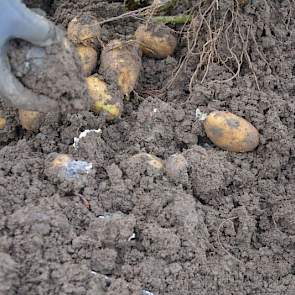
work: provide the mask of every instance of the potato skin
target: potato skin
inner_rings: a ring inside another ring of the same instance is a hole
[[[110,89],[106,83],[97,75],[93,75],[85,79],[86,81],[89,94],[92,99],[92,103],[91,110],[96,113],[100,113],[102,112],[106,114],[108,120],[112,120],[120,117],[123,107],[123,100],[119,91],[115,91],[114,89]]]
[[[102,51],[101,55],[101,59],[100,72],[108,82],[116,81],[116,83],[123,95],[129,96],[135,87],[140,73],[141,67],[141,53],[139,48],[137,44],[125,42],[115,39],[108,43]]]
[[[4,129],[6,125],[6,119],[4,117],[0,117],[0,129]]]
[[[69,24],[67,30],[67,35],[68,39],[76,45],[80,45],[89,46],[96,48],[99,46],[99,42],[101,29],[100,25],[97,19],[88,15],[84,15],[79,17],[75,17]]]
[[[95,68],[97,64],[97,56],[98,58],[97,52],[94,48],[87,46],[79,45],[81,46],[77,46],[77,52],[79,56],[81,61],[82,69],[84,76],[87,77],[91,75]]]
[[[205,131],[210,140],[216,145],[221,148],[228,151],[239,152],[247,152],[252,151],[258,146],[259,142],[259,134],[256,128],[244,119],[229,112],[221,111],[215,111],[210,113],[204,122]]]
[[[21,124],[23,128],[29,131],[38,131],[41,125],[43,120],[44,114],[40,112],[23,110],[19,110],[19,119]]]
[[[51,167],[54,168],[59,168],[64,167],[72,160],[71,156],[70,156],[66,154],[58,154],[54,159],[51,164]]]
[[[164,25],[160,24],[155,24],[151,23],[148,27],[145,25],[140,25],[135,33],[135,37],[140,46],[142,50],[144,55],[151,57],[158,58],[158,59],[165,58],[173,54],[177,44],[176,38],[172,34],[172,30],[168,27]]]

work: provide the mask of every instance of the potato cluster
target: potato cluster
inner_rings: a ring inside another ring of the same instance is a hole
[[[89,94],[92,100],[91,107],[92,112],[104,114],[107,120],[113,120],[120,117],[123,109],[123,99],[124,95],[129,95],[134,88],[138,78],[141,66],[141,57],[135,45],[118,40],[114,40],[110,42],[99,52],[99,47],[96,41],[100,41],[100,26],[96,19],[82,17],[75,18],[69,23],[68,30],[68,37],[77,47],[77,51],[79,55]],[[100,53],[100,66],[97,70],[99,54]],[[102,76],[97,74],[102,72]]]
[[[125,41],[117,39],[109,41],[107,44],[103,45],[100,39],[101,32],[101,28],[97,19],[89,16],[81,16],[73,19],[68,25],[67,34],[69,40],[75,45],[81,64],[81,70],[84,75],[89,95],[91,98],[91,111],[98,114],[103,114],[107,120],[114,120],[120,117],[123,111],[123,99],[128,98],[130,94],[135,88],[140,74],[142,63],[142,55],[153,58],[160,59],[165,58],[173,54],[177,45],[177,41],[171,29],[165,25],[152,22],[140,25],[135,32],[133,40]],[[259,145],[259,134],[256,128],[244,119],[229,112],[221,111],[215,111],[205,116],[204,123],[205,131],[209,139],[217,146],[225,150],[235,152],[247,152],[252,151]],[[42,113],[33,111],[19,110],[19,119],[22,126],[29,131],[38,131],[44,117]],[[154,5],[161,6],[172,1],[153,1]],[[4,128],[6,123],[5,118],[0,118],[0,129]]]
[[[86,84],[91,101],[91,111],[104,115],[107,120],[114,120],[120,117],[123,111],[123,102],[124,98],[128,98],[136,86],[140,74],[142,63],[142,55],[155,58],[164,58],[173,54],[177,42],[170,29],[164,25],[151,23],[139,26],[132,40],[126,41],[117,39],[109,41],[107,44],[102,44],[101,38],[101,27],[99,21],[94,17],[87,15],[82,15],[73,19],[69,24],[67,30],[67,38],[75,45],[77,55],[80,60],[82,74],[85,78]],[[19,121],[23,128],[33,132],[38,131],[43,121],[45,113],[25,110],[19,110]],[[0,122],[3,126],[6,123]]]
[[[147,26],[140,26],[136,32],[133,40],[126,41],[115,39],[102,46],[101,52],[99,52],[100,28],[99,24],[96,19],[88,17],[75,18],[69,23],[68,30],[68,38],[76,45],[78,54],[80,58],[83,72],[84,73],[89,94],[92,100],[91,110],[96,113],[104,114],[107,120],[114,120],[120,117],[123,111],[123,99],[128,98],[136,86],[140,74],[142,63],[142,54],[150,57],[159,58],[164,58],[173,54],[176,46],[176,40],[171,31],[167,26],[152,23]]]

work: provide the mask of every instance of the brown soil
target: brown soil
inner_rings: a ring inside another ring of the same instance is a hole
[[[174,56],[163,60],[157,60],[144,57],[141,76],[136,92],[124,105],[124,113],[121,119],[111,123],[90,112],[82,112],[75,114],[48,114],[38,133],[30,133],[20,127],[15,111],[0,105],[0,114],[7,118],[7,127],[0,132],[0,294],[146,294],[188,294],[293,294],[295,290],[295,38],[295,8],[291,1],[262,1],[256,0],[239,9],[241,16],[252,21],[252,30],[258,43],[250,42],[248,50],[252,65],[242,62],[239,77],[224,83],[210,83],[206,81],[228,79],[228,68],[215,61],[208,69],[207,80],[203,83],[196,82],[189,96],[189,82],[197,64],[191,59],[173,84],[161,97],[157,91],[164,87],[185,51],[186,39],[179,36],[178,48]],[[222,151],[212,144],[205,135],[201,123],[195,119],[196,107],[206,112],[214,110],[227,110],[245,118],[257,128],[261,135],[261,143],[255,151],[241,154]],[[124,11],[122,2],[93,0],[59,0],[46,6],[53,20],[65,26],[75,16],[83,12],[91,13],[101,19],[118,15]],[[94,166],[89,173],[76,179],[61,178],[49,172],[48,166],[55,153],[70,153],[74,159],[91,162]],[[103,41],[134,34],[139,19],[130,18],[103,25]],[[81,139],[77,148],[73,147],[74,138],[87,129],[100,129],[102,134],[92,132]],[[200,1],[184,1],[172,14],[180,13]],[[156,161],[137,153],[150,153],[162,160],[165,168]]]
[[[89,108],[90,103],[81,69],[80,63],[73,45],[66,39],[60,43],[55,44],[46,48],[35,47],[23,41],[15,41],[10,43],[9,53],[10,63],[14,73],[27,88],[38,94],[46,96],[58,102],[58,107],[61,112],[68,112],[86,110]]]

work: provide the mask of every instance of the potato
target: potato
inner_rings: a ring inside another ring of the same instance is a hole
[[[89,94],[92,100],[92,105],[91,110],[96,113],[102,112],[106,114],[108,120],[112,120],[117,118],[121,115],[123,107],[123,101],[121,93],[110,87],[97,75],[92,75],[86,79]]]
[[[151,154],[145,153],[141,153],[137,154],[132,157],[132,161],[141,161],[146,164],[150,167],[156,169],[156,170],[160,170],[164,169],[164,165],[162,160],[159,158]]]
[[[96,48],[99,46],[100,35],[101,29],[100,25],[97,19],[88,15],[82,15],[84,16],[76,17],[70,22],[68,26],[67,33],[68,39],[74,43],[74,44],[79,45],[90,46]]]
[[[122,167],[125,172],[126,172],[127,176],[133,179],[136,178],[140,181],[140,175],[147,173],[149,175],[156,175],[163,174],[164,172],[164,162],[159,158],[151,154],[143,152],[134,155],[122,162]]]
[[[139,48],[136,44],[128,42],[124,42],[116,39],[108,43],[106,47],[102,51],[101,55],[101,59],[100,72],[108,82],[115,81],[122,93],[128,97],[135,87],[138,79],[141,67],[141,53]]]
[[[38,131],[41,125],[43,120],[44,114],[40,112],[23,110],[19,110],[19,119],[21,124],[23,128],[29,131]]]
[[[87,77],[91,75],[95,68],[97,64],[97,53],[95,49],[91,47],[81,45],[77,47],[77,51],[81,61],[82,69],[84,76]]]
[[[221,111],[214,111],[208,115],[204,123],[205,132],[211,141],[219,147],[223,149],[228,151],[239,152],[245,152],[252,151],[258,146],[259,142],[259,134],[256,128],[244,119],[233,114],[229,112]]]
[[[147,157],[148,163],[148,164],[156,169],[161,170],[165,167],[164,166],[162,160],[155,156],[150,154],[146,154],[144,153],[139,155],[145,156]]]
[[[188,182],[188,163],[185,157],[181,154],[174,154],[167,159],[165,165],[165,170],[170,179],[177,183],[187,184]]]
[[[135,33],[135,37],[145,55],[156,58],[165,58],[173,54],[177,44],[176,38],[174,37],[170,28],[162,24],[156,24],[152,23],[147,26],[145,25],[140,25]]]
[[[52,162],[51,165],[52,168],[59,168],[67,166],[70,161],[72,161],[72,157],[66,154],[58,154]]]
[[[4,129],[6,125],[6,118],[2,117],[0,117],[0,129]]]
[[[83,174],[88,174],[92,168],[92,164],[88,162],[79,160],[74,160],[70,155],[66,154],[57,154],[53,159],[50,164],[48,172],[50,172],[59,176],[65,177],[68,178],[76,177]]]

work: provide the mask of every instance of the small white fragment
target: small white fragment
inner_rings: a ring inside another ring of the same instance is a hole
[[[112,213],[106,213],[103,215],[99,215],[98,218],[103,219],[111,220],[111,219],[113,215]]]
[[[134,240],[136,237],[135,233],[133,233],[128,239],[128,241]]]
[[[87,136],[89,133],[94,132],[98,134],[102,133],[101,132],[101,129],[96,129],[98,130],[92,129],[90,130],[86,130],[82,132],[81,133],[79,136],[80,137],[75,137],[74,140],[73,146],[76,150],[78,147],[79,143],[80,139],[81,139]]]
[[[154,108],[153,111],[155,113],[159,110],[156,108]]]
[[[143,290],[142,293],[142,295],[155,295],[153,293],[146,290]]]
[[[196,119],[196,120],[201,121],[207,120],[206,119],[208,115],[207,114],[202,112],[201,110],[197,108],[195,113]]]

